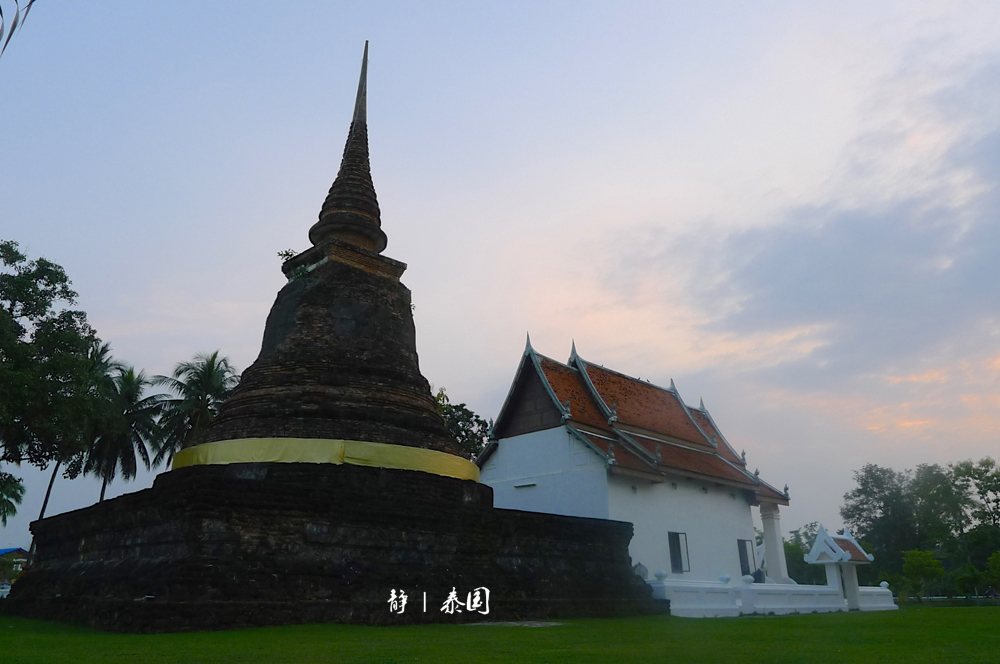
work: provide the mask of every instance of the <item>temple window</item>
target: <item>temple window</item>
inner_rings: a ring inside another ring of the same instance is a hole
[[[755,561],[753,540],[739,539],[737,541],[741,572],[742,576],[752,575],[756,568]]]
[[[672,532],[668,532],[668,540],[670,553],[671,567],[671,571],[676,574],[690,572],[687,537],[686,533]]]

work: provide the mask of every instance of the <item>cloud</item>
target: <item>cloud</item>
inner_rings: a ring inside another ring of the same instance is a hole
[[[803,411],[858,439],[853,456],[873,455],[872,442],[901,456],[899,464],[981,455],[1000,432],[1000,282],[995,275],[1000,255],[1000,56],[995,55],[940,67],[935,78],[903,70],[879,88],[896,104],[881,111],[846,148],[838,169],[817,199],[789,207],[746,229],[727,220],[706,220],[694,230],[651,225],[635,230],[633,242],[621,242],[621,233],[603,238],[603,247],[619,246],[592,281],[603,290],[614,320],[631,329],[623,312],[640,311],[645,329],[659,329],[669,336],[658,344],[678,349],[654,359],[650,373],[679,371],[696,383],[736,382],[757,395],[755,401],[768,412]]]
[[[911,374],[907,376],[885,376],[886,380],[889,384],[894,385],[902,383],[924,383],[947,382],[949,376],[947,369],[933,369],[917,374]]]

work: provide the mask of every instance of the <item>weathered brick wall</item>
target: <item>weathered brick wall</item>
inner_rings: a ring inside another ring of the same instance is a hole
[[[242,380],[200,442],[259,437],[339,438],[421,447],[443,451],[455,451],[418,364],[409,290],[400,282],[336,260],[328,260],[304,277],[290,281],[279,293],[268,317],[260,356],[243,374]],[[372,260],[388,260],[372,254]]]
[[[324,620],[385,624],[478,619],[504,620],[577,615],[622,615],[656,611],[647,586],[632,574],[627,550],[632,524],[494,509],[489,486],[412,471],[306,464],[256,464],[183,468],[158,477],[153,488],[32,524],[38,550],[34,567],[16,586],[11,603],[22,614],[83,621],[112,629],[135,630],[193,629]],[[438,609],[453,586],[461,595],[483,585],[491,590],[491,615],[444,615]],[[402,588],[411,599],[403,616],[388,613],[389,590]],[[428,596],[428,613],[420,611],[424,591]]]

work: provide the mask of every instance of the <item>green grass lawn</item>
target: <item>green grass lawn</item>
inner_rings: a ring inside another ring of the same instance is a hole
[[[577,620],[550,627],[461,626],[367,627],[323,624],[213,632],[148,635],[111,634],[75,626],[0,616],[0,661],[4,664],[46,662],[183,662],[187,663],[322,662],[385,664],[408,662],[453,662],[467,664],[482,662],[594,662],[624,664],[635,662],[815,663],[824,662],[962,662],[1000,663],[1000,607],[908,607],[896,612],[712,619],[664,617],[606,620]]]

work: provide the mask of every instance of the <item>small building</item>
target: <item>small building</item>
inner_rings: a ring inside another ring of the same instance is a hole
[[[632,522],[635,528],[630,550],[633,565],[644,579],[647,573],[680,581],[726,581],[754,574],[760,568],[751,509],[759,508],[769,562],[768,579],[779,584],[789,584],[780,533],[779,506],[790,504],[788,493],[765,482],[730,445],[702,401],[696,409],[684,402],[674,384],[664,388],[581,359],[574,346],[565,364],[535,352],[529,339],[506,399],[494,425],[492,441],[479,459],[481,481],[493,487],[496,507]]]
[[[28,552],[22,548],[4,548],[0,550],[0,561],[12,564],[12,569],[16,572],[22,571],[23,565],[27,562]]]
[[[11,583],[20,575],[27,560],[28,552],[21,548],[5,548],[0,550],[0,598],[5,598],[10,592]]]
[[[816,538],[810,552],[803,557],[806,563],[824,565],[828,586],[840,588],[850,610],[857,610],[861,609],[860,592],[856,566],[872,563],[874,556],[865,552],[860,543],[845,529],[843,534],[829,534],[822,525],[818,529]]]

